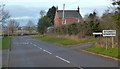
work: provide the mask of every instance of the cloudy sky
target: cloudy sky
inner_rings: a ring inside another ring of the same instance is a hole
[[[39,14],[40,10],[45,10],[47,12],[49,8],[51,8],[53,6],[58,6],[58,9],[61,10],[62,10],[63,6],[64,3],[65,5],[65,9],[68,10],[76,10],[79,5],[80,9],[80,13],[84,18],[84,15],[92,12],[93,12],[95,9],[100,17],[104,11],[109,7],[110,7],[112,2],[109,0],[0,0],[0,5],[3,4],[5,4],[5,9],[9,11],[11,16],[11,19],[14,19],[18,21],[18,23],[19,21],[21,26],[25,26],[29,19],[30,20],[31,20],[37,25],[38,20],[40,16]]]

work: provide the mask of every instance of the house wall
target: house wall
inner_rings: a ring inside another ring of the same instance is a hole
[[[54,20],[54,24],[55,28],[57,26],[59,26],[59,21],[58,12],[56,12]]]
[[[54,21],[54,25],[55,27],[68,24],[71,24],[75,22],[78,22],[78,18],[66,18],[66,24],[62,24],[62,18],[59,18],[57,10],[55,16]],[[81,20],[83,19],[79,18],[79,22],[83,21]]]
[[[78,18],[66,18],[66,24],[70,24],[76,22],[78,22]],[[81,21],[80,17],[79,20],[80,21]]]
[[[62,18],[58,18],[58,17],[57,13],[56,16],[54,20],[55,22],[55,26],[54,24],[55,27],[60,26],[65,24],[62,24]],[[75,22],[78,22],[78,18],[66,18],[66,24],[71,24]],[[79,18],[79,22],[83,19]]]

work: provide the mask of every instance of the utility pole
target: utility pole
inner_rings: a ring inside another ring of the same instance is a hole
[[[63,15],[62,20],[62,24],[66,23],[65,22],[64,16],[65,4],[63,4]]]

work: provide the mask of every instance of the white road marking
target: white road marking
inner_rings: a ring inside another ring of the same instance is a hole
[[[53,54],[52,53],[46,50],[42,50],[45,52],[49,54]]]
[[[53,54],[51,52],[47,51],[45,51],[49,54]]]
[[[43,50],[45,52],[49,54],[53,54],[52,53],[46,50]],[[41,48],[35,44],[33,44],[33,45],[42,50],[43,49]]]
[[[46,52],[48,51],[44,50],[42,51]]]
[[[43,49],[37,46],[36,47],[42,50]]]
[[[55,56],[58,58],[68,63],[69,63],[71,62],[58,56]]]

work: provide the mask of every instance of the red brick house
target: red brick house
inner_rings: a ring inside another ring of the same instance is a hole
[[[63,25],[70,24],[76,22],[80,22],[82,19],[82,17],[80,13],[79,12],[79,8],[78,6],[77,10],[64,10],[64,22],[62,22],[63,20],[63,10],[58,10],[58,6],[56,9],[56,12],[54,20],[54,25],[55,27]]]

